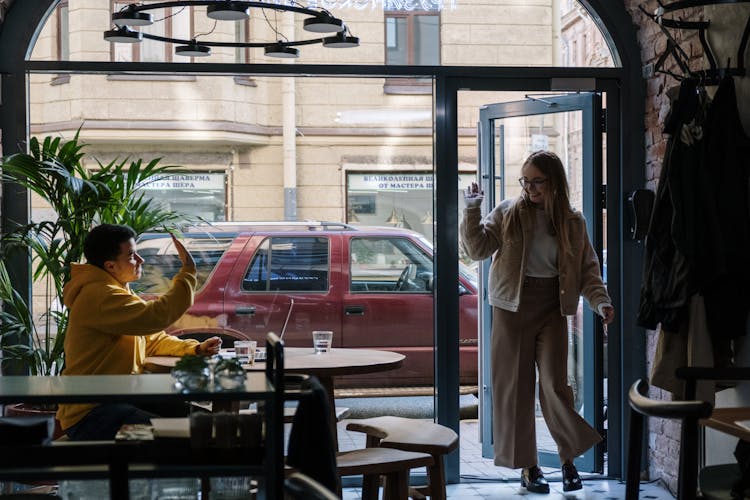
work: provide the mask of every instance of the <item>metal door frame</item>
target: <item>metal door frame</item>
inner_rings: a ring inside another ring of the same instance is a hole
[[[484,191],[486,200],[482,207],[483,215],[487,214],[498,202],[505,198],[504,182],[500,182],[499,200],[495,196],[495,181],[504,179],[504,158],[500,160],[501,172],[496,172],[496,135],[495,120],[507,118],[559,113],[573,111],[582,111],[582,164],[583,210],[590,238],[601,259],[602,234],[602,210],[604,203],[596,187],[602,184],[602,123],[601,96],[593,91],[538,98],[529,97],[525,100],[485,105],[480,111],[478,130],[480,160],[478,167],[480,187]],[[583,322],[583,335],[584,379],[594,382],[584,384],[584,418],[603,434],[602,345],[602,333],[600,323],[594,321],[594,314],[584,307]],[[489,348],[483,348],[490,334],[491,310],[487,303],[486,284],[491,260],[487,259],[480,266],[479,290],[480,318],[480,432],[483,456],[492,457],[492,420],[491,393]],[[599,446],[586,451],[582,457],[576,458],[576,465],[584,471],[603,472],[603,449]],[[540,464],[544,466],[555,467],[559,464],[557,455],[546,452],[539,452]],[[504,132],[500,131],[499,155],[503,155],[502,139]],[[487,172],[486,167],[491,167],[493,171]]]

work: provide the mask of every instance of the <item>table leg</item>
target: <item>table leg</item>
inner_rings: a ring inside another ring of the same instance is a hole
[[[332,377],[318,376],[320,383],[326,391],[328,398],[330,409],[330,414],[329,416],[331,429],[335,445],[335,451],[339,452],[339,447],[337,431],[337,422],[335,401],[334,394],[334,386]]]
[[[214,401],[212,404],[212,413],[226,412],[231,413],[239,413],[240,405],[240,401]]]
[[[129,500],[129,488],[128,465],[126,462],[114,461],[109,464],[110,500]]]

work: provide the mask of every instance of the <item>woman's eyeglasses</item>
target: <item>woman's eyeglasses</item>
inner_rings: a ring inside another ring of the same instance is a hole
[[[519,178],[518,180],[520,184],[523,188],[529,188],[533,186],[534,187],[538,188],[548,180],[549,179],[540,179],[530,180],[523,178]]]

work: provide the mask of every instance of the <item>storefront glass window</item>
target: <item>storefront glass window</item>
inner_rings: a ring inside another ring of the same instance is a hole
[[[433,171],[389,172],[380,170],[379,172],[351,173],[347,174],[347,222],[356,225],[390,226],[414,230],[421,233],[432,242],[433,235]],[[459,175],[460,188],[464,188],[477,178],[475,173],[464,173]]]
[[[226,220],[226,214],[225,173],[182,173],[164,177],[144,186],[145,196],[161,204],[164,208],[190,216],[197,217],[209,222],[222,221]]]

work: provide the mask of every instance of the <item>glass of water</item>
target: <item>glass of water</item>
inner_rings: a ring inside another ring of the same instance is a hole
[[[257,345],[257,341],[237,340],[234,342],[234,346],[236,357],[241,363],[245,363],[254,364],[255,352]]]
[[[318,354],[329,352],[331,348],[333,333],[332,331],[313,331],[312,334],[313,338],[313,342],[314,352]]]

